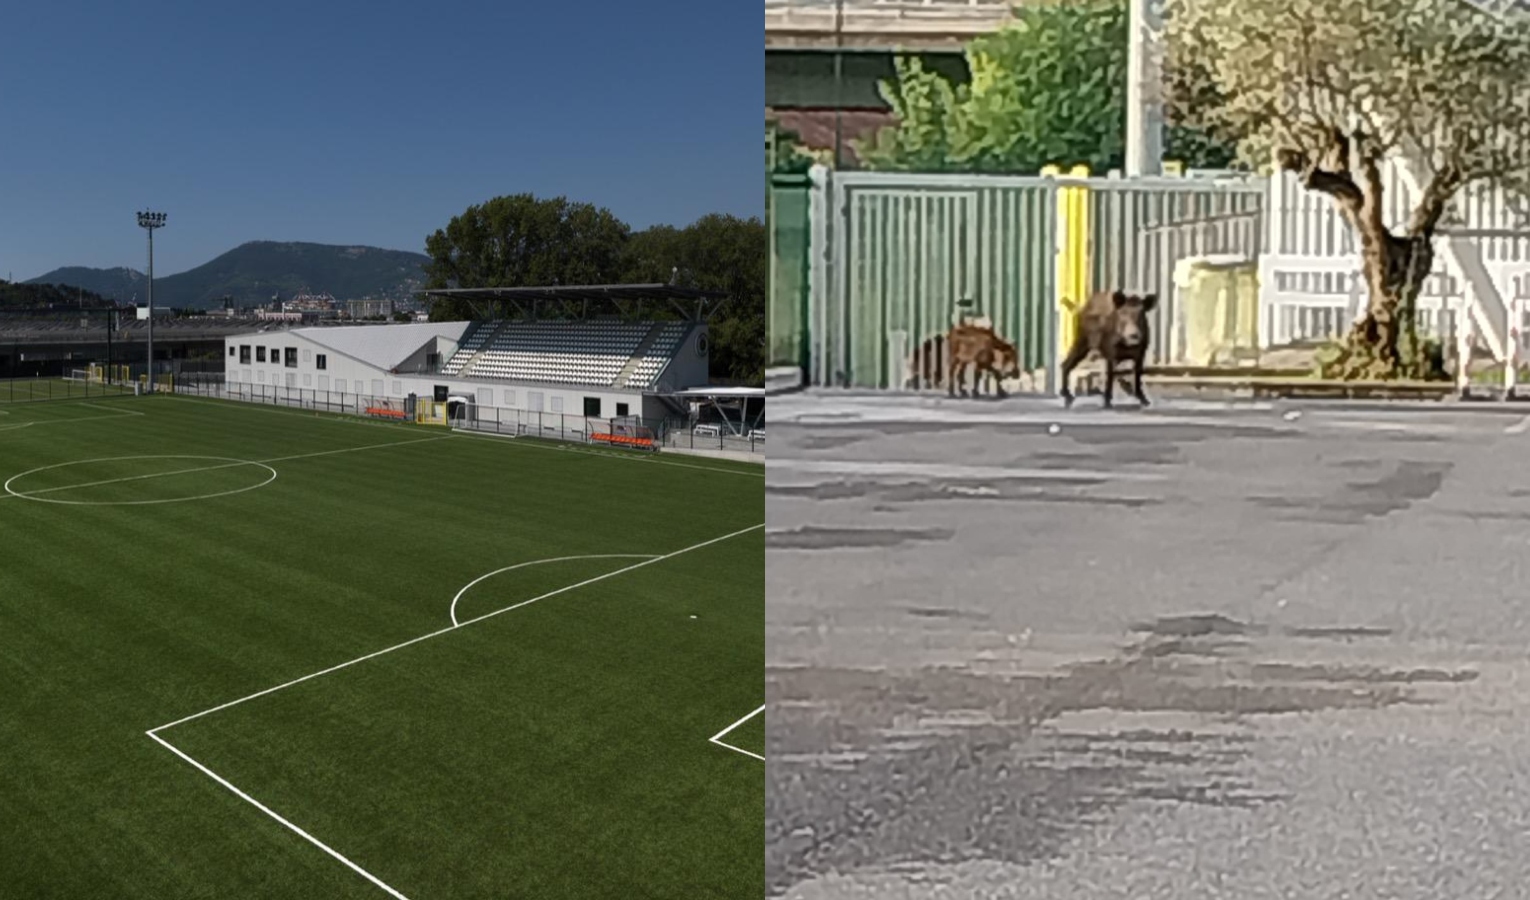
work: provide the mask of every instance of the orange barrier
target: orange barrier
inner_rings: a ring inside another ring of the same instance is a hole
[[[607,433],[591,433],[591,441],[598,441],[613,444],[626,445],[647,448],[651,448],[656,444],[652,439],[632,436],[618,435]]]
[[[408,418],[407,414],[403,411],[382,407],[369,407],[365,409],[365,413],[369,415],[403,420]]]

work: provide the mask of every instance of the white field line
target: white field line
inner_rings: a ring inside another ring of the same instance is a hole
[[[322,421],[339,424],[389,428],[397,428],[406,423],[361,418],[354,413],[327,409],[313,409],[299,406],[267,405],[239,399],[199,395],[185,396],[158,395],[164,399],[210,406],[223,406],[231,408],[307,418],[318,418]]]
[[[762,704],[759,708],[747,714],[708,739],[712,743],[765,762],[765,757],[759,754],[724,742],[720,738],[765,710],[766,706]]]
[[[336,665],[198,712],[156,727],[148,732],[152,734],[287,688],[452,631],[560,594],[673,558],[765,527],[763,522],[662,555],[563,587],[501,609],[408,640]]]
[[[510,610],[630,571],[684,554],[764,527],[764,522],[753,526],[683,548],[665,555],[657,556],[640,563],[549,592],[538,597],[430,633],[328,668],[202,711],[148,730],[147,735],[205,774],[285,827],[298,834],[393,896],[406,900],[401,894],[333,849],[265,806],[159,736],[159,732],[210,714],[385,654],[480,621]]]
[[[45,425],[78,422],[90,422],[129,416],[142,416],[146,414],[138,411],[113,409],[82,402],[76,402],[71,405],[99,410],[110,413],[110,415],[102,415],[57,419],[42,419],[21,423],[15,423],[4,426],[3,430],[13,430],[34,425]]]
[[[148,736],[240,798],[251,804],[283,826],[297,834],[399,900],[409,900],[404,895],[310,834],[272,810],[150,730]]]
[[[154,473],[39,489],[32,491],[10,491],[8,487],[5,496],[25,497],[46,493],[191,473],[211,471],[249,465],[257,465],[374,449],[448,439],[450,435],[404,441],[399,441],[349,448],[258,460],[240,461]],[[84,463],[137,458],[168,458],[163,456],[117,457],[78,461]],[[65,463],[57,465],[68,465],[77,463]]]
[[[766,477],[764,471],[757,472],[729,469],[675,462],[654,458],[640,457],[634,454],[626,455],[618,455],[614,453],[595,452],[572,446],[544,446],[532,441],[519,441],[510,446],[556,452],[572,452],[607,459],[698,470],[722,474],[729,474],[760,478]],[[455,433],[465,437],[492,439],[499,436],[489,433],[477,433],[471,430],[454,429]],[[537,437],[535,434],[526,437]]]
[[[450,619],[454,627],[459,625],[455,612],[458,601],[470,589],[479,583],[496,575],[526,567],[549,563],[589,559],[634,558],[651,559],[656,558],[658,554],[600,554],[596,555],[585,555],[540,559],[521,563],[498,569],[476,578],[461,589],[452,599],[449,611]]]

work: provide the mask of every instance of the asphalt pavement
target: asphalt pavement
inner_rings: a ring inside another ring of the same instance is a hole
[[[767,882],[770,895],[794,900],[1012,898],[1393,898],[1530,898],[1530,407],[1164,401],[1147,410],[1031,398],[986,401],[812,390],[772,398],[767,488]]]

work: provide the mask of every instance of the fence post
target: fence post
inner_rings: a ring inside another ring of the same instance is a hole
[[[1518,369],[1521,351],[1521,329],[1523,322],[1523,314],[1520,299],[1513,291],[1507,303],[1508,325],[1506,336],[1504,379],[1504,400],[1515,399]]]

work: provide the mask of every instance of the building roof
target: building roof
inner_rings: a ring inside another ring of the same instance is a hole
[[[457,321],[378,325],[320,326],[290,329],[287,333],[300,335],[316,343],[381,369],[392,369],[419,350],[427,342],[439,336],[459,341],[470,326],[471,322]]]
[[[663,284],[624,284],[620,285],[604,285],[434,289],[422,291],[427,296],[461,297],[476,300],[516,300],[529,301],[562,300],[576,301],[591,300],[719,300],[727,297],[727,293]]]

